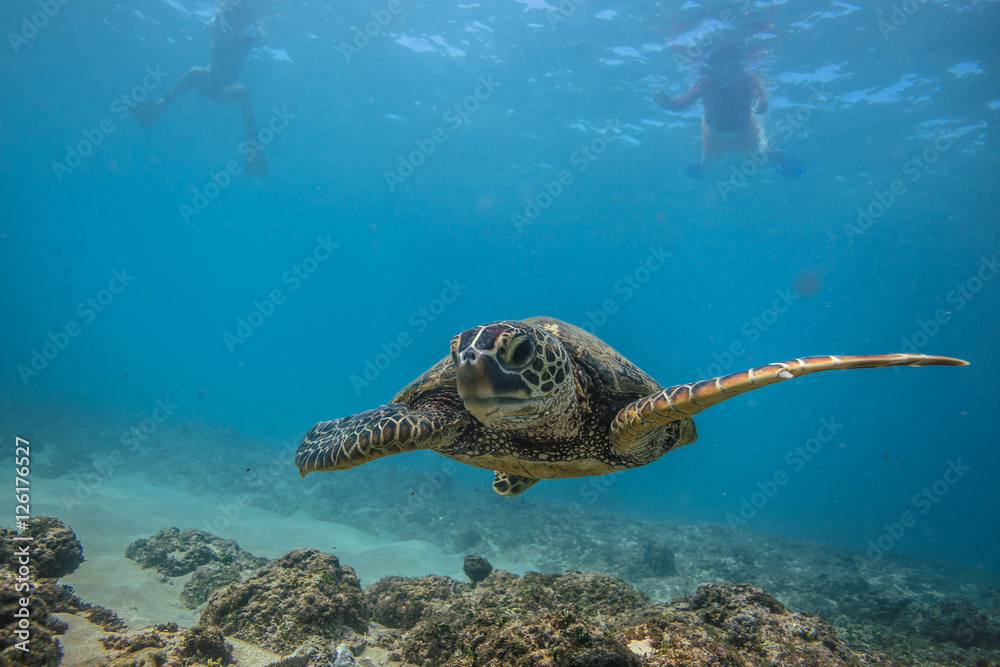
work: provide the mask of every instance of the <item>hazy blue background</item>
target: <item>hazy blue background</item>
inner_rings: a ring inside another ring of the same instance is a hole
[[[740,397],[698,417],[700,441],[644,468],[615,475],[594,506],[655,518],[722,521],[786,463],[785,454],[814,435],[825,417],[844,427],[750,523],[751,527],[866,549],[953,460],[972,468],[895,546],[896,552],[938,556],[1000,568],[997,406],[1000,280],[992,279],[959,310],[947,295],[999,252],[997,213],[998,5],[992,2],[915,4],[901,29],[882,35],[877,22],[892,19],[893,2],[758,4],[751,14],[773,23],[753,64],[771,99],[770,125],[791,113],[806,119],[785,145],[810,166],[797,181],[766,168],[724,199],[718,184],[740,160],[725,163],[699,182],[681,173],[699,155],[699,107],[682,117],[654,107],[650,95],[658,86],[680,93],[697,77],[697,66],[677,66],[670,53],[729,6],[584,0],[555,28],[543,1],[492,0],[455,6],[405,1],[379,37],[349,60],[337,47],[388,3],[273,2],[263,16],[270,43],[247,63],[243,73],[262,126],[277,108],[295,116],[267,148],[269,179],[237,178],[188,222],[178,210],[234,158],[243,133],[239,112],[190,93],[147,130],[114,112],[113,101],[140,84],[148,66],[170,73],[152,95],[161,96],[185,69],[208,61],[208,3],[74,1],[15,50],[10,37],[40,5],[19,1],[2,4],[0,135],[3,202],[0,249],[4,322],[0,342],[4,437],[18,433],[19,409],[56,421],[70,407],[127,426],[168,396],[185,417],[227,426],[263,440],[298,439],[314,423],[376,406],[446,353],[450,336],[480,322],[545,314],[581,324],[609,298],[619,307],[596,332],[665,385],[693,380],[736,341],[746,349],[727,371],[808,354],[893,352],[941,308],[952,317],[920,351],[968,358],[969,368],[899,369],[820,375]],[[288,300],[231,354],[221,337],[276,287]],[[576,179],[537,222],[519,234],[510,220],[564,168]],[[383,174],[439,127],[448,137],[404,185],[391,192]],[[82,331],[27,387],[17,369],[70,321]],[[907,190],[867,233],[849,239],[844,227],[898,178]],[[115,129],[78,168],[58,179],[52,164],[108,118]],[[414,343],[358,392],[349,379],[403,331]],[[296,291],[281,276],[328,237],[341,247]],[[76,311],[122,268],[136,277],[91,323]],[[408,318],[439,296],[448,279],[468,288],[421,333]],[[672,256],[630,299],[614,289],[660,246]],[[480,76],[500,85],[457,130],[443,114],[475,91]],[[802,295],[755,341],[745,326],[787,289]],[[529,493],[589,502],[593,480],[539,483]],[[581,174],[571,156],[608,128],[618,138]],[[938,160],[914,183],[903,167],[929,148]],[[490,473],[464,467],[460,477],[483,484]],[[421,453],[396,462],[434,466],[434,456]],[[933,152],[935,132],[954,139],[947,151]],[[822,82],[824,99],[809,99]]]

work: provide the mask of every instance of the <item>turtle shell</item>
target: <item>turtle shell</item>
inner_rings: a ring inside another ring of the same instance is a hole
[[[603,392],[611,394],[634,395],[648,395],[664,388],[651,377],[598,337],[577,326],[549,317],[533,317],[522,321],[545,329],[552,333],[560,340],[575,363],[591,371],[590,375],[597,378],[601,383]]]
[[[457,393],[457,376],[454,362],[450,355],[439,361],[405,387],[392,399],[392,403],[401,403],[412,405],[415,399],[439,388],[450,389]]]
[[[661,385],[601,339],[581,328],[554,318],[546,317],[532,317],[521,321],[545,329],[557,337],[566,349],[573,362],[584,370],[587,377],[599,387],[599,392],[609,395],[614,394],[630,397],[648,395],[663,389]],[[450,355],[439,361],[404,388],[393,398],[393,402],[411,405],[414,400],[438,388],[453,388],[457,386],[457,378],[454,363]]]

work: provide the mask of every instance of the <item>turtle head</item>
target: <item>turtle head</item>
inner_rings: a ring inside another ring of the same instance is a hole
[[[454,336],[451,341],[451,355],[456,367],[458,390],[466,408],[471,414],[490,428],[500,430],[517,430],[541,426],[554,419],[560,418],[576,399],[575,382],[568,353],[558,338],[544,328],[518,321],[501,321],[478,326]]]

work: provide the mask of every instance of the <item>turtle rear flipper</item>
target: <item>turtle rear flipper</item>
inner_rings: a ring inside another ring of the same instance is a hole
[[[513,497],[519,495],[539,481],[537,478],[528,477],[495,471],[495,476],[493,484],[493,490],[498,493],[507,497]]]
[[[651,433],[669,423],[686,419],[725,400],[752,390],[802,375],[829,370],[902,366],[949,365],[967,365],[968,362],[955,358],[929,355],[897,353],[882,355],[814,356],[774,363],[743,371],[697,382],[673,386],[635,401],[620,410],[611,424],[611,435],[614,446],[623,452],[631,454],[645,446]]]
[[[358,466],[378,458],[407,451],[425,449],[444,444],[453,439],[458,421],[455,415],[445,410],[430,408],[412,409],[404,403],[391,403],[381,407],[339,419],[318,423],[305,435],[296,453],[295,462],[302,476],[314,471],[339,470]]]

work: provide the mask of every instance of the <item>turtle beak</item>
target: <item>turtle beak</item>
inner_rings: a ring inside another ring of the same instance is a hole
[[[484,354],[473,346],[469,346],[458,354],[457,375],[459,393],[464,402],[467,398],[486,398],[494,395],[493,385],[490,379],[501,372],[495,358],[490,354]]]
[[[500,413],[506,415],[524,412],[526,406],[531,400],[519,375],[505,371],[492,352],[480,350],[470,345],[456,355],[457,381],[459,394],[467,410],[481,421]]]

